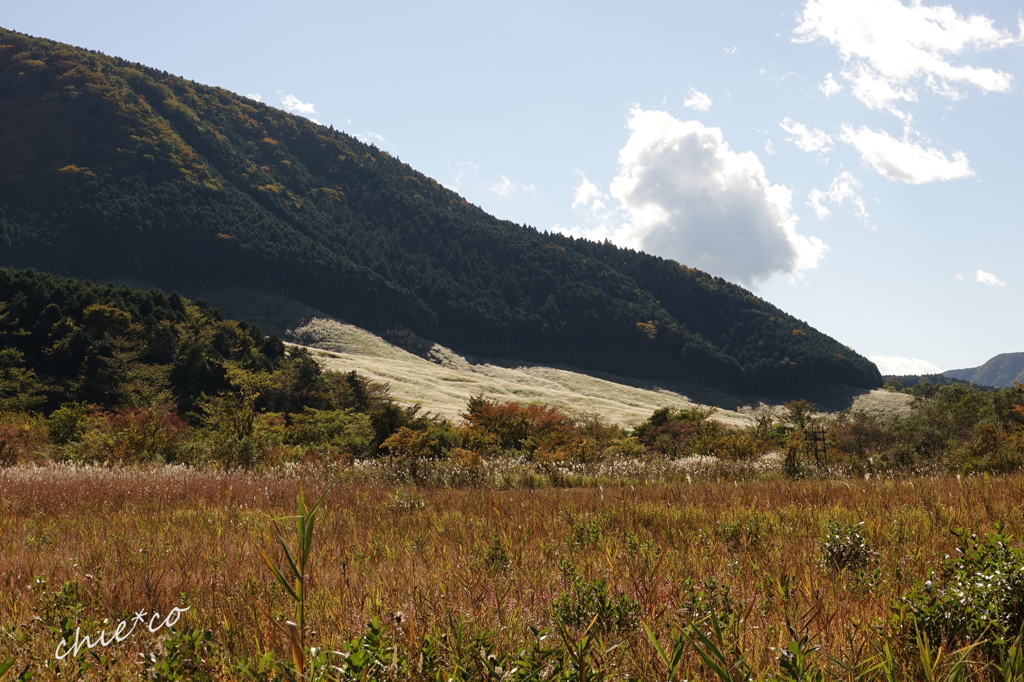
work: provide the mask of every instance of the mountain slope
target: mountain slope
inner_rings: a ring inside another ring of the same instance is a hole
[[[1000,387],[1008,387],[1016,383],[1024,383],[1024,352],[1017,353],[1003,353],[995,356],[979,367],[946,371],[942,374],[948,377],[959,379],[982,385]]]
[[[573,239],[498,220],[386,153],[344,134],[222,90],[193,83],[141,65],[0,29],[0,264],[92,278],[135,277],[194,295],[231,284],[285,295],[376,332],[405,329],[465,353],[569,364],[636,377],[659,377],[748,392],[797,396],[842,385],[871,388],[882,384],[878,370],[865,358],[739,287],[672,261],[604,244]]]

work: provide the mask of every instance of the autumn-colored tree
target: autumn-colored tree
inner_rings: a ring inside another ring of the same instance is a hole
[[[551,451],[576,439],[577,429],[573,419],[556,408],[542,405],[490,401],[480,396],[469,399],[468,412],[463,415],[469,431],[468,437],[479,442],[494,442],[500,451],[522,451],[530,455],[542,448]]]

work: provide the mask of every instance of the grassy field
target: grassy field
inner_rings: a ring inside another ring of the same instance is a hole
[[[752,678],[803,679],[786,673],[784,649],[804,637],[812,672],[827,669],[842,679],[886,679],[884,645],[891,646],[890,679],[929,679],[907,620],[892,607],[962,542],[949,531],[961,527],[984,534],[1002,523],[1006,534],[1020,533],[1024,519],[1024,476],[879,480],[716,482],[538,489],[418,488],[361,484],[357,477],[333,482],[331,472],[228,473],[172,467],[131,469],[57,467],[0,469],[0,661],[15,659],[9,676],[29,665],[40,679],[243,679],[267,652],[288,662],[286,639],[273,621],[292,617],[292,603],[258,554],[258,546],[280,561],[271,518],[294,514],[300,485],[310,501],[327,489],[313,539],[306,601],[307,643],[320,649],[376,651],[381,659],[370,679],[527,679],[524,652],[541,657],[537,679],[621,679],[664,680],[668,673],[650,639],[655,636],[671,659],[672,641],[680,641],[680,665],[673,679],[719,679],[698,652],[719,651],[740,680],[748,665]],[[189,606],[177,626],[56,661],[53,652],[63,637],[98,632],[141,610],[165,612]],[[966,654],[968,677],[995,680],[995,668],[979,647]],[[345,645],[374,618],[380,618],[382,642]],[[935,674],[955,671],[951,640]],[[258,679],[281,679],[266,660]],[[710,637],[710,650],[696,632]]]
[[[576,414],[597,414],[605,421],[627,427],[635,426],[660,407],[685,408],[698,404],[719,406],[715,419],[731,426],[746,426],[750,407],[758,404],[758,398],[743,398],[696,388],[629,380],[621,377],[580,372],[573,369],[494,360],[486,361],[467,359],[437,344],[414,354],[360,328],[325,318],[315,318],[291,331],[288,337],[310,347],[326,369],[337,371],[355,370],[368,378],[389,384],[393,397],[405,404],[420,404],[425,411],[458,420],[471,396],[482,394],[490,400],[540,403]],[[887,414],[907,411],[910,396],[879,390],[841,397],[842,406],[874,414]],[[827,399],[822,405],[824,411],[834,408]]]
[[[735,427],[747,424],[745,406],[756,406],[763,398],[756,396],[737,396],[698,387],[629,379],[612,375],[582,372],[570,367],[553,367],[506,360],[463,357],[445,347],[411,337],[404,345],[416,352],[411,352],[359,327],[331,318],[321,311],[285,297],[238,287],[230,287],[218,290],[189,292],[206,298],[232,317],[260,325],[265,331],[278,333],[286,340],[311,347],[326,369],[345,372],[354,370],[371,379],[388,383],[393,396],[404,405],[420,404],[425,411],[455,420],[464,412],[470,396],[482,394],[490,400],[540,403],[577,414],[596,414],[606,421],[631,428],[648,417],[655,409],[668,406],[678,410],[698,404],[719,407],[715,419]],[[907,411],[909,396],[877,390],[813,397],[823,412],[834,412],[844,408],[881,415]],[[128,278],[115,279],[145,289],[151,284]]]

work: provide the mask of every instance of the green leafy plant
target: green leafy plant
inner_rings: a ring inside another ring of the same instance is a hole
[[[142,656],[142,662],[147,678],[153,682],[176,682],[186,680],[190,682],[211,682],[214,678],[215,672],[212,660],[217,653],[217,645],[210,630],[186,628],[175,632],[162,644],[163,654],[151,653]]]
[[[318,512],[328,492],[326,490],[312,507],[306,508],[303,492],[300,487],[298,495],[296,515],[274,519],[274,532],[287,561],[284,571],[273,561],[263,549],[257,546],[257,550],[278,582],[293,601],[295,610],[295,621],[286,621],[284,625],[275,620],[273,622],[289,641],[294,664],[299,675],[305,674],[306,664],[305,630],[306,584],[308,573],[308,564],[313,544],[313,533]],[[294,520],[295,549],[290,548],[280,528],[281,523]]]
[[[698,584],[691,578],[684,579],[680,586],[680,611],[688,620],[693,622],[708,620],[713,614],[721,622],[731,622],[741,609],[733,596],[728,582],[718,580],[713,575]]]
[[[489,571],[499,573],[508,571],[511,567],[511,558],[499,535],[495,533],[492,538],[492,542],[487,548],[484,555],[484,563]]]
[[[937,571],[930,571],[926,579],[915,584],[895,607],[906,608],[921,634],[932,642],[961,643],[989,639],[987,649],[994,658],[1008,653],[1012,643],[1024,627],[1024,550],[1014,546],[1014,538],[1004,534],[1001,526],[982,538],[963,530],[952,531],[960,541],[957,558],[947,557]]]
[[[826,535],[820,542],[820,549],[824,565],[833,570],[848,570],[859,571],[865,569],[874,558],[876,554],[871,548],[867,540],[862,533],[863,522],[852,524],[844,524],[835,520],[829,520]]]
[[[558,623],[571,628],[595,627],[598,632],[626,632],[636,628],[639,622],[640,604],[622,592],[615,593],[611,591],[609,582],[603,578],[597,578],[588,582],[583,580],[568,562],[563,561],[560,566],[564,577],[570,584],[570,591],[557,596],[552,605],[554,620]]]
[[[594,518],[584,521],[574,523],[571,527],[568,542],[569,546],[574,549],[580,549],[600,543],[604,536],[604,532],[601,523],[602,519]]]
[[[14,682],[20,682],[24,681],[26,682],[32,678],[33,674],[29,669],[30,666],[26,666],[18,675],[14,680]],[[10,658],[0,662],[0,676],[4,675],[9,670],[15,665],[15,658]]]
[[[712,612],[708,620],[700,623],[691,623],[684,633],[706,668],[721,682],[753,682],[757,676],[736,638],[727,636],[724,628],[716,613]],[[705,632],[702,627],[710,627],[710,631]]]

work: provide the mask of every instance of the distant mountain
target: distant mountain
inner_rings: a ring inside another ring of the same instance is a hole
[[[973,368],[950,370],[943,373],[947,377],[965,380],[977,384],[999,387],[1008,387],[1018,383],[1024,383],[1024,352],[1008,353],[996,355],[981,366]]]
[[[550,234],[494,218],[387,153],[347,135],[218,88],[205,86],[113,57],[0,29],[0,264],[101,280],[142,281],[195,296],[231,285],[283,295],[378,333],[411,332],[466,354],[571,365],[629,376],[684,381],[738,392],[797,397],[842,386],[880,387],[880,372],[866,358],[738,286],[672,261],[615,246]]]

